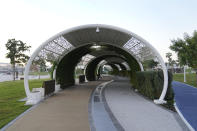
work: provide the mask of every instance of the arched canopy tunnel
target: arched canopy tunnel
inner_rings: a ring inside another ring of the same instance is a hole
[[[116,57],[112,57],[110,58],[105,59],[107,63],[114,64],[119,66],[121,70],[130,70],[130,68],[126,68],[129,66],[127,62],[125,62],[127,61],[121,58]],[[136,64],[138,64],[137,62]]]
[[[113,71],[118,72],[119,70],[119,69],[115,64],[111,63],[107,63],[107,65],[111,66],[113,70]]]
[[[114,64],[119,66],[121,70],[127,70],[125,66],[126,65],[121,64],[123,63],[114,62],[110,62],[110,64]]]
[[[59,63],[57,67],[56,75],[56,79],[57,81],[61,86],[61,88],[64,88],[71,85],[74,85],[75,81],[74,76],[75,68],[77,64],[81,59],[81,57],[87,55],[85,54],[90,54],[96,57],[89,63],[88,64],[86,68],[86,76],[87,80],[91,81],[96,80],[96,70],[98,65],[101,61],[107,59],[105,60],[110,61],[109,57],[110,59],[114,58],[116,62],[119,62],[120,60],[125,61],[128,63],[130,63],[130,68],[134,71],[140,71],[140,67],[136,60],[124,50],[118,48],[111,45],[106,45],[102,44],[98,45],[101,47],[98,49],[92,49],[92,45],[91,44],[87,44],[87,45],[82,46],[73,50],[64,56]],[[112,66],[112,63],[110,62],[111,63],[107,62]],[[111,54],[112,55],[107,55],[107,54]]]
[[[118,67],[115,66],[115,64],[121,65],[122,68],[126,70],[126,67],[122,64],[120,63],[126,62],[131,64],[129,65],[133,72],[134,71],[140,71],[140,67],[136,60],[132,57],[126,55],[127,53],[123,51],[124,52],[119,51],[118,53],[119,55],[115,54],[117,55],[104,55],[97,57],[89,62],[87,66],[85,71],[87,80],[91,81],[96,80],[96,73],[97,69],[99,69],[98,65],[101,61],[105,60],[107,62],[105,63],[109,65],[115,70],[119,70]],[[110,49],[112,49],[111,47]],[[124,55],[121,55],[122,54]]]
[[[159,53],[146,41],[137,35],[129,31],[117,27],[106,25],[94,24],[92,25],[87,25],[75,27],[64,31],[57,34],[46,41],[41,45],[37,49],[32,55],[29,60],[25,68],[25,76],[24,81],[25,89],[27,97],[27,103],[30,104],[35,103],[36,97],[40,94],[32,93],[29,88],[28,77],[30,68],[34,61],[40,59],[44,60],[49,61],[55,66],[54,74],[54,78],[58,84],[60,84],[62,88],[64,88],[75,83],[74,74],[75,68],[85,55],[89,55],[93,56],[90,61],[86,63],[85,73],[88,80],[95,80],[95,71],[102,65],[101,61],[104,60],[109,64],[113,66],[117,64],[123,69],[127,69],[129,68],[131,72],[131,76],[135,74],[136,71],[143,71],[143,66],[142,64],[144,61],[152,59],[158,61],[161,68],[163,70],[164,80],[163,90],[160,97],[157,101],[159,103],[163,103],[166,92],[167,91],[168,79],[167,69],[163,60]],[[125,62],[129,66],[127,67],[125,66]]]

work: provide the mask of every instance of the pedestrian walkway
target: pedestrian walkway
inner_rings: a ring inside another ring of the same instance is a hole
[[[156,105],[151,101],[146,99],[132,90],[128,81],[123,80],[125,81],[118,80],[107,85],[105,89],[105,94],[106,100],[111,111],[116,118],[122,126],[126,131],[180,131],[182,130],[187,131],[188,129],[185,125],[180,118],[177,113],[168,110],[163,108],[158,105]]]
[[[50,97],[42,102],[36,107],[31,110],[15,121],[10,127],[6,128],[7,131],[86,131],[90,130],[94,126],[96,131],[109,131],[124,131],[163,131],[170,130],[175,131],[188,130],[182,121],[176,113],[169,111],[159,106],[139,95],[130,88],[129,80],[115,77],[116,81],[109,84],[105,87],[103,82],[109,81],[111,78],[106,76],[103,80],[91,82],[86,83],[75,86],[70,87]],[[94,89],[97,87],[98,91]]]
[[[173,80],[172,86],[175,94],[175,98],[176,104],[178,108],[184,117],[187,121],[194,129],[195,130],[197,130],[197,88],[195,88],[191,86],[180,82],[174,81]]]
[[[68,88],[62,91],[55,95],[50,97],[42,102],[35,108],[20,118],[12,125],[5,130],[7,131],[86,131],[90,130],[89,126],[88,117],[88,103],[91,93],[96,86],[103,82],[104,81],[98,81],[96,82],[90,82]]]

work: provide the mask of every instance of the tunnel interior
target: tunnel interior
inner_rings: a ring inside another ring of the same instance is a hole
[[[140,70],[140,67],[138,63],[135,58],[130,55],[129,53],[122,49],[112,45],[106,44],[102,43],[104,44],[98,44],[99,48],[92,48],[96,45],[94,44],[87,44],[83,46],[77,48],[66,54],[59,63],[57,67],[56,76],[57,83],[59,83],[61,88],[65,88],[67,87],[75,84],[75,68],[79,62],[82,58],[84,56],[88,54],[91,54],[95,56],[95,58],[89,61],[86,66],[84,74],[86,77],[88,81],[93,81],[97,80],[97,76],[100,72],[101,68],[104,65],[108,65],[112,67],[113,71],[117,72],[121,70],[127,70],[127,68],[121,63],[125,62],[127,63],[130,69],[130,73],[131,77],[134,76],[135,72]],[[98,65],[104,60],[107,62],[104,64]],[[118,67],[119,65],[120,69]]]

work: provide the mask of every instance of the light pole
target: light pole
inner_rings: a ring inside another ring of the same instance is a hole
[[[184,82],[186,82],[186,66],[184,64]]]

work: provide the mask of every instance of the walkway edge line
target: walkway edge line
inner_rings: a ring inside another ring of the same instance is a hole
[[[108,83],[103,87],[101,92],[103,104],[104,104],[104,107],[110,117],[110,118],[112,121],[114,125],[117,130],[118,131],[125,131],[125,130],[118,120],[115,116],[110,107],[107,101],[105,96],[106,94],[105,93],[105,89],[109,87],[106,87],[107,84],[109,84],[115,80],[112,80],[112,81]]]
[[[96,131],[96,130],[93,119],[92,112],[92,101],[94,93],[97,87],[94,89],[93,90],[91,93],[88,103],[88,115],[89,127],[90,131]]]
[[[197,89],[197,87],[195,87],[186,83],[178,81],[173,81],[176,82],[180,83],[190,86],[192,88]]]
[[[93,117],[92,112],[92,107],[94,94],[97,89],[101,87],[103,87],[100,89],[104,90],[102,89],[108,84],[114,81],[115,80],[109,80],[111,81],[104,82],[96,86],[97,87],[93,90],[89,99],[88,106],[88,118],[90,126],[88,127],[90,127],[90,131],[96,131],[96,127],[95,126]]]
[[[194,129],[184,117],[183,115],[176,104],[175,102],[174,106],[179,115],[183,121],[190,130],[191,131],[196,131]]]

